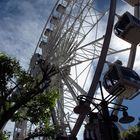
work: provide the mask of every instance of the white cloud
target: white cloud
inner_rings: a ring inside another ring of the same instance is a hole
[[[30,59],[35,48],[40,35],[51,10],[53,4],[55,0],[51,1],[45,1],[41,0],[36,2],[31,0],[29,1],[23,0],[25,1],[12,0],[14,1],[9,1],[6,3],[5,1],[5,4],[2,10],[3,10],[3,14],[1,15],[0,31],[1,29],[0,36],[0,50],[7,53],[13,57],[15,57],[20,61],[22,66],[27,69]],[[50,6],[50,9],[45,7],[47,7]]]
[[[0,29],[1,30],[0,35],[0,50],[5,52],[15,57],[20,61],[23,66],[27,68],[30,60],[30,58],[35,48],[40,35],[44,25],[51,10],[48,9],[48,6],[52,6],[54,1],[46,0],[47,1],[41,0],[37,1],[31,0],[29,1],[25,0],[21,1],[17,0],[12,0],[7,3],[3,17],[1,18]],[[112,48],[119,50],[119,49],[126,48],[130,46],[130,44],[118,38],[114,35],[113,34],[111,44]],[[121,54],[108,57],[109,60],[113,60],[120,59],[125,62],[125,66],[128,59],[128,53],[126,52]],[[116,13],[120,15],[124,13],[129,8],[129,12],[133,12],[132,8],[128,5],[124,6],[125,5],[121,6],[120,5],[118,12]],[[140,56],[138,52],[137,54],[137,60],[135,64],[135,67],[138,71],[140,68]],[[101,23],[102,25],[100,29],[101,32],[98,34],[101,34],[104,29],[104,23]],[[93,36],[89,36],[88,41],[93,38],[91,37]],[[15,12],[14,8],[18,9]],[[82,79],[79,80],[82,81]],[[81,135],[81,133],[78,134]],[[138,51],[139,53],[139,48]],[[123,56],[125,55],[126,57]]]

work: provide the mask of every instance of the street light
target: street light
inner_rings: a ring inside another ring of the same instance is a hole
[[[104,97],[101,86],[101,82],[100,81],[100,85],[101,91],[102,99],[94,98],[93,96],[93,98],[83,95],[78,96],[77,99],[79,101],[79,105],[74,108],[75,113],[81,114],[85,114],[84,113],[88,116],[89,120],[89,121],[85,127],[84,136],[84,140],[117,140],[119,139],[118,135],[119,131],[117,127],[114,122],[116,122],[118,121],[118,117],[112,113],[116,110],[121,111],[122,111],[125,117],[124,117],[119,120],[123,120],[119,122],[127,123],[131,122],[135,119],[133,117],[129,116],[128,115],[126,112],[128,109],[128,107],[114,103],[113,104],[113,100],[118,96],[114,97],[114,95],[108,95],[112,97],[107,98],[109,97],[104,98]],[[117,108],[111,107],[108,105],[111,104],[117,106]],[[96,108],[98,111],[98,113],[93,112]],[[112,110],[111,116],[109,109],[113,109]],[[95,101],[100,101],[100,103],[95,103]],[[94,107],[89,107],[91,105]]]

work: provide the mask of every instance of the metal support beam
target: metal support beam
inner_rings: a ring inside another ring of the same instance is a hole
[[[87,95],[87,92],[76,83],[72,78],[68,76],[69,77],[67,77],[70,83],[83,95]]]
[[[133,69],[135,58],[136,54],[137,46],[136,44],[132,44],[129,57],[127,68],[128,67]],[[139,12],[140,12],[139,7],[140,9],[139,4],[135,6],[134,9],[134,16],[139,19],[139,15],[140,17]]]
[[[66,77],[62,74],[61,73],[62,77],[63,81],[64,81],[68,88],[71,93],[72,96],[74,101],[75,101],[76,104],[78,104],[77,97],[74,91]]]
[[[109,47],[110,42],[111,38],[112,32],[114,21],[115,16],[116,4],[116,0],[111,0],[110,5],[109,15],[107,27],[105,36],[103,45],[100,57],[98,62],[97,69],[96,69],[94,77],[90,88],[88,94],[89,97],[93,97],[97,87],[100,77],[100,76],[102,72],[103,68],[106,58]],[[79,131],[80,128],[84,120],[86,115],[79,115],[79,118],[78,118],[76,123],[72,131],[72,134],[70,135],[76,136]]]

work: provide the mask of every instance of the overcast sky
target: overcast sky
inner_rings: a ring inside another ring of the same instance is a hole
[[[20,61],[20,64],[24,67],[22,68],[28,69],[30,59],[34,51],[41,33],[44,26],[56,0],[0,0],[0,52],[4,52]],[[14,126],[13,123],[8,123],[8,125],[5,130],[12,131]],[[11,139],[12,140],[12,136]]]
[[[5,52],[11,56],[16,57],[18,61],[19,60],[22,66],[27,69],[31,57],[33,53],[41,33],[47,19],[54,5],[56,0],[0,0],[0,51]],[[135,118],[140,117],[139,108],[139,104],[140,96],[138,96],[132,101],[125,101],[124,104],[128,105],[130,114],[135,116],[137,117]],[[140,61],[138,58],[136,64],[136,66],[139,74],[140,65]],[[119,6],[125,10],[129,10],[127,5],[127,8],[121,5]],[[102,5],[101,0],[98,6]],[[140,58],[140,54],[137,54],[137,57]]]
[[[34,51],[35,48],[40,35],[47,19],[48,15],[49,15],[54,4],[55,0],[0,0],[0,51],[6,52],[7,53],[11,56],[16,57],[21,63],[24,67],[28,67],[28,63],[31,56]]]

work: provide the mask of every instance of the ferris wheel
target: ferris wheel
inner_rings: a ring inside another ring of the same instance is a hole
[[[39,72],[39,68],[36,66],[35,62],[40,58],[44,60],[51,65],[55,66],[59,69],[59,73],[52,78],[51,85],[56,87],[59,89],[60,97],[55,108],[52,113],[54,124],[59,124],[61,127],[61,133],[66,136],[69,135],[76,136],[82,124],[86,123],[86,114],[89,108],[84,106],[78,115],[74,112],[74,108],[79,105],[79,100],[76,98],[80,96],[92,98],[98,96],[99,92],[99,81],[103,81],[104,87],[108,94],[114,95],[118,94],[117,103],[121,104],[124,98],[128,99],[133,98],[140,87],[139,86],[140,79],[136,72],[132,70],[134,64],[136,51],[137,46],[140,41],[137,37],[140,33],[140,23],[138,19],[139,7],[139,0],[124,0],[128,4],[134,7],[135,11],[135,18],[132,13],[126,12],[119,15],[117,9],[116,0],[112,0],[107,3],[103,8],[102,5],[102,1],[98,0],[58,0],[55,5],[48,19],[41,35],[34,53],[32,57],[30,66],[31,72],[33,76],[37,76]],[[117,69],[118,76],[120,76],[118,80],[119,84],[113,83],[110,88],[109,82],[116,82],[112,77],[108,79],[109,75],[114,72],[114,68]],[[122,47],[115,46],[112,42],[113,42],[114,38],[118,39],[119,41],[123,40]],[[123,57],[124,53],[126,56],[126,60],[123,66],[119,63]],[[123,73],[128,72],[132,73],[132,80],[127,81],[128,75]],[[122,81],[125,91],[120,89],[120,84]],[[126,95],[127,90],[131,90],[131,94]],[[120,61],[116,60],[120,57]],[[129,42],[123,45],[124,42]]]

